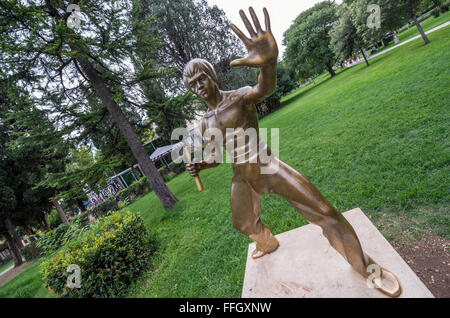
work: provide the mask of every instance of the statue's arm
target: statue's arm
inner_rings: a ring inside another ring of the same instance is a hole
[[[246,104],[255,104],[259,102],[272,94],[276,87],[276,77],[277,73],[276,69],[277,65],[276,61],[267,64],[260,67],[260,72],[258,76],[258,83],[250,90],[248,92],[244,97]]]

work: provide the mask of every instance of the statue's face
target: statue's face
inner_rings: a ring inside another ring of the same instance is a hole
[[[188,84],[188,89],[190,90],[200,98],[204,100],[207,100],[216,94],[216,84],[207,74],[202,71],[199,71],[193,76],[189,79]]]

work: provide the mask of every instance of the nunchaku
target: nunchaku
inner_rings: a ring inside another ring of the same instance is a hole
[[[195,178],[196,185],[199,192],[203,191],[203,185],[201,181],[199,176],[197,175],[193,178]],[[186,157],[188,162],[191,163],[192,159],[191,156],[190,147],[186,146],[184,150]]]

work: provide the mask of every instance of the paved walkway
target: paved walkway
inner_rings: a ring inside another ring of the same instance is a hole
[[[420,33],[419,35],[415,36],[412,38],[404,41],[390,48],[370,56],[368,59],[369,60],[378,56],[386,53],[392,50],[408,43],[421,37]],[[447,22],[442,24],[432,29],[425,32],[425,34],[428,34],[450,25],[450,21]],[[365,62],[365,61],[362,57],[362,59],[346,67],[351,67],[359,64],[363,62]]]

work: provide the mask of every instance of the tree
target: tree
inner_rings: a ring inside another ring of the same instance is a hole
[[[297,79],[304,79],[321,72],[325,67],[332,77],[335,73],[333,67],[336,61],[336,57],[330,47],[330,37],[329,32],[333,24],[337,18],[337,5],[332,1],[324,1],[317,4],[313,7],[303,12],[297,17],[289,28],[284,34],[283,44],[286,46],[285,55],[284,57],[289,66],[295,68]]]
[[[352,14],[353,6],[344,2],[339,6],[338,13],[338,20],[335,22],[330,30],[330,47],[338,59],[342,61],[351,57],[355,52],[360,51],[363,55],[367,66],[370,66],[366,56],[363,51],[364,46],[364,42],[361,36],[357,31],[357,29],[353,23],[352,18]]]
[[[209,6],[206,0],[139,0],[134,2],[133,13],[133,19],[138,23],[142,23],[146,26],[137,35],[137,53],[143,63],[150,60],[154,61],[157,66],[168,70],[163,76],[156,81],[152,80],[141,81],[140,85],[148,101],[146,105],[147,109],[148,123],[155,126],[157,135],[169,140],[173,129],[186,126],[187,122],[192,121],[200,111],[206,111],[205,105],[189,93],[185,93],[185,87],[182,81],[182,74],[184,67],[191,59],[199,57],[206,59],[214,65],[222,89],[227,90],[255,83],[257,78],[256,70],[249,68],[230,68],[230,62],[239,56],[243,55],[243,48],[241,43],[231,31],[230,24],[223,11],[216,6]],[[154,52],[147,50],[144,44],[149,38],[158,39],[162,45]],[[142,65],[135,61],[135,69],[141,69]]]
[[[430,42],[424,31],[417,18],[417,14],[420,10],[425,8],[430,5],[436,5],[440,2],[433,0],[399,0],[398,3],[401,8],[402,8],[405,15],[412,19],[418,30],[425,44],[429,44]]]
[[[84,127],[86,110],[89,118],[98,117],[100,122],[107,113],[113,119],[147,178],[151,187],[166,209],[170,208],[178,201],[165,184],[124,113],[123,109],[135,108],[142,111],[142,101],[145,97],[139,87],[141,81],[159,76],[161,72],[154,68],[152,62],[141,63],[144,67],[138,71],[131,66],[133,60],[139,60],[135,50],[136,40],[135,36],[143,25],[130,22],[131,2],[125,0],[106,3],[98,1],[81,1],[83,18],[80,29],[74,30],[68,24],[68,19],[73,13],[67,11],[69,4],[76,4],[80,1],[55,1],[49,0],[37,3],[26,1],[5,0],[0,2],[1,32],[0,40],[1,58],[9,72],[22,76],[26,74],[34,80],[32,83],[20,82],[29,89],[41,92],[41,105],[55,110],[55,117],[66,127],[68,135]],[[89,98],[95,100],[103,109],[93,109],[88,102]],[[155,49],[157,43],[146,41],[147,48],[150,52]]]
[[[185,90],[182,80],[182,72],[186,64],[193,58],[204,58],[215,66],[218,78],[224,84],[223,89],[232,89],[248,84],[248,69],[230,68],[230,62],[244,53],[242,44],[231,31],[229,22],[224,12],[216,6],[209,6],[206,0],[140,0],[135,3],[134,17],[138,21],[149,21],[144,29],[143,38],[153,37],[160,40],[162,44],[154,56],[149,56],[149,52],[140,52],[142,60],[146,60],[145,56],[155,60],[157,65],[172,69],[162,80],[162,88],[173,93],[178,93]],[[256,72],[250,72],[253,77],[256,82]]]
[[[46,112],[36,108],[29,94],[15,85],[15,81],[7,78],[5,74],[0,73],[0,188],[0,230],[7,240],[15,258],[16,266],[21,264],[22,260],[17,250],[23,246],[15,228],[18,224],[27,229],[29,223],[36,221],[46,223],[44,213],[50,209],[51,205],[50,199],[54,194],[54,188],[43,186],[37,186],[45,174],[60,170],[64,165],[67,146],[61,139],[61,132],[57,131],[47,116]]]
[[[357,0],[351,4],[352,21],[357,30],[358,35],[361,37],[366,44],[372,44],[383,40],[384,44],[387,45],[384,36],[387,32],[395,30],[399,28],[412,19],[416,25],[425,43],[430,43],[416,17],[416,13],[428,5],[433,5],[435,0],[401,0],[397,1],[383,0]],[[380,8],[380,13],[381,17],[380,22],[380,28],[368,28],[367,21],[369,14],[367,11],[368,6],[372,4],[377,4]]]

